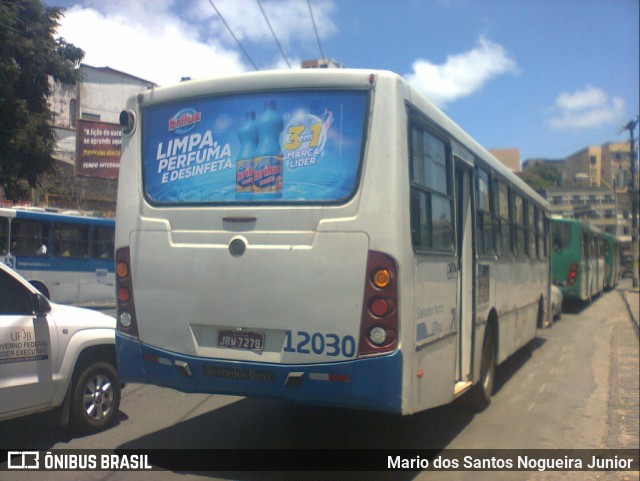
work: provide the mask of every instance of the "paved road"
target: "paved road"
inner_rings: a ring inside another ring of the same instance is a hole
[[[639,448],[638,417],[638,339],[627,305],[634,309],[626,280],[622,289],[604,294],[584,309],[565,314],[551,329],[541,331],[531,349],[524,349],[498,368],[495,396],[490,407],[479,415],[456,405],[446,406],[405,418],[379,414],[336,409],[299,407],[276,401],[181,393],[171,390],[147,385],[128,385],[125,390],[118,424],[105,432],[85,437],[71,438],[48,425],[48,418],[41,415],[0,423],[0,446],[13,449],[125,448],[130,449],[168,448],[204,449],[267,448],[437,449],[518,448]],[[204,479],[261,480],[286,478],[258,473],[182,473],[166,472],[140,473],[96,472],[70,473],[48,472],[39,477],[44,480],[133,480],[142,479],[191,481]],[[625,472],[600,473],[475,472],[474,480],[638,480],[638,473]],[[331,479],[456,480],[469,478],[470,473],[461,472],[445,473],[422,472],[418,473],[385,473],[375,478],[370,474],[351,473],[341,477],[326,474],[291,473],[287,479],[316,480]],[[34,479],[33,474],[3,473],[8,481]]]

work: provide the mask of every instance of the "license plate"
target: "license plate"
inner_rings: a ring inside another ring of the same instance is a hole
[[[264,347],[264,333],[249,332],[243,331],[218,331],[218,346],[223,347],[239,349],[262,352]]]

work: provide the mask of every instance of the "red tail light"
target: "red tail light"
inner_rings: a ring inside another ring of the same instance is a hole
[[[126,303],[130,301],[130,293],[129,289],[122,287],[118,289],[117,295],[118,301],[122,303]]]
[[[130,266],[130,249],[128,247],[119,249],[116,253],[116,276],[117,308],[117,328],[120,333],[135,337],[138,337],[138,332],[133,292],[132,278],[132,274]]]
[[[387,352],[397,348],[398,342],[398,314],[397,310],[398,302],[397,268],[394,260],[385,254],[370,250],[368,257],[364,291],[363,305],[360,329],[359,349],[358,355],[366,355]]]
[[[576,263],[572,263],[569,268],[567,283],[570,286],[576,283],[578,272],[578,266]]]

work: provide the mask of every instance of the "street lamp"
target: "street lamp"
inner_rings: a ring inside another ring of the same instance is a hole
[[[632,245],[633,267],[633,288],[638,288],[639,283],[638,274],[638,198],[638,185],[636,169],[636,162],[637,158],[635,150],[635,143],[634,132],[640,120],[640,115],[634,120],[629,121],[621,130],[629,130],[630,140],[630,152],[629,156],[630,160],[631,175],[630,184],[628,187],[628,191],[631,197],[632,215]]]

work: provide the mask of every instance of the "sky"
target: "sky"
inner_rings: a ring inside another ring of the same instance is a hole
[[[161,85],[177,83],[182,77],[203,78],[257,70],[299,68],[301,60],[329,57],[349,68],[390,70],[402,75],[486,148],[519,148],[522,161],[531,158],[562,159],[590,145],[599,145],[611,141],[629,141],[629,134],[621,127],[639,115],[640,1],[634,0],[184,0],[45,0],[45,4],[64,8],[57,34],[85,51],[84,63],[96,67],[110,67]]]

